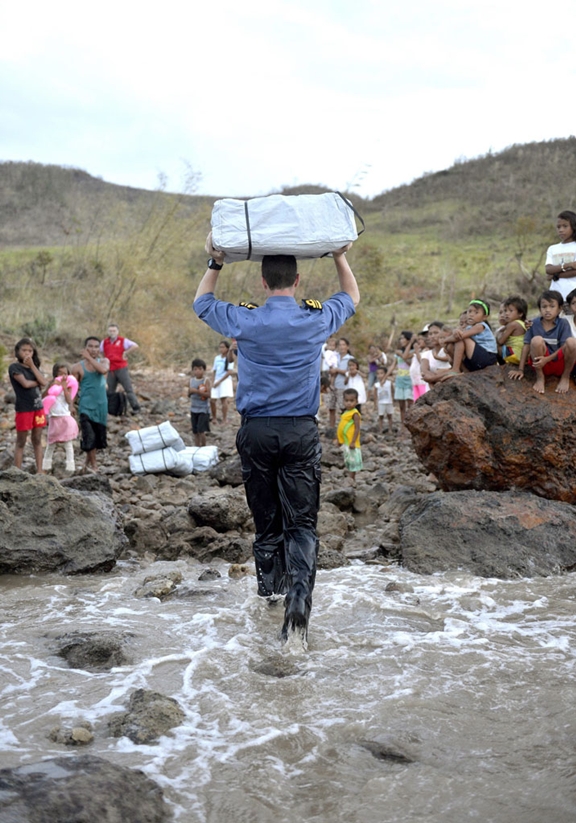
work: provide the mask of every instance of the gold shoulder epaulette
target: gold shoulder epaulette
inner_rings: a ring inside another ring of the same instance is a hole
[[[314,299],[303,299],[302,304],[303,307],[315,310],[322,310],[323,307],[321,301]]]
[[[252,302],[242,301],[239,304],[240,307],[243,307],[249,309],[254,309],[259,307],[258,304]]]

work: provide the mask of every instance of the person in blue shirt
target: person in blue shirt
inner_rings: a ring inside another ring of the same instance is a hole
[[[573,336],[567,319],[559,316],[565,302],[561,292],[554,290],[547,290],[539,296],[538,305],[540,317],[533,319],[531,326],[525,334],[523,347],[518,368],[509,372],[509,379],[523,379],[526,364],[531,365],[537,374],[533,389],[540,394],[545,394],[545,377],[551,374],[560,378],[555,391],[562,394],[568,392],[570,385],[570,375],[576,361],[576,340]]]
[[[195,294],[194,309],[199,318],[218,333],[236,339],[238,350],[238,379],[236,405],[243,419],[235,441],[241,460],[246,495],[255,523],[254,553],[259,595],[269,598],[286,593],[284,623],[281,636],[286,640],[291,633],[299,633],[306,642],[316,570],[318,543],[316,531],[321,475],[321,448],[315,416],[319,408],[322,346],[354,313],[360,297],[356,280],[345,256],[350,244],[333,254],[340,290],[322,304],[316,301],[295,302],[295,292],[300,280],[295,257],[287,255],[265,256],[262,261],[262,285],[267,299],[263,306],[236,305],[216,299],[214,292],[225,254],[213,250],[210,234],[205,248],[212,258]]]

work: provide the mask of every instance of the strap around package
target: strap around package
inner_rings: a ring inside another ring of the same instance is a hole
[[[250,224],[248,208],[248,201],[245,201],[244,207],[245,213],[246,227],[248,243],[248,247],[247,260],[250,260],[252,251],[252,244]]]
[[[365,230],[365,223],[362,217],[351,202],[340,192],[336,191],[335,193],[339,195],[343,200],[351,209],[356,217],[362,225],[362,230],[358,232],[358,235],[362,234]]]

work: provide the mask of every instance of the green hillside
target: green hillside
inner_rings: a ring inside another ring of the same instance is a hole
[[[187,362],[192,354],[209,357],[218,338],[193,317],[190,307],[198,280],[206,267],[203,246],[214,198],[147,191],[109,184],[78,169],[10,162],[0,164],[0,332],[15,336],[31,332],[41,345],[75,350],[85,333],[103,333],[110,317],[141,344],[141,357],[154,364]],[[576,138],[511,147],[500,153],[457,162],[449,169],[431,174],[367,200],[351,195],[368,228],[348,255],[363,292],[359,312],[349,324],[349,333],[359,353],[373,337],[385,341],[394,329],[418,327],[433,318],[454,321],[471,296],[482,296],[492,302],[518,291],[533,302],[545,283],[543,261],[546,247],[555,240],[554,218],[562,208],[576,209]],[[219,295],[235,302],[244,298],[261,299],[258,264],[242,263],[225,268],[219,284]],[[329,259],[301,263],[305,296],[323,298],[334,289],[333,264]],[[320,186],[303,186],[282,191],[287,194],[324,191]]]

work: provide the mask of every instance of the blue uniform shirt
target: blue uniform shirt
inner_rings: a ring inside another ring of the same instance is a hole
[[[200,319],[220,334],[235,338],[238,343],[238,382],[236,405],[239,412],[249,417],[312,416],[318,412],[320,388],[320,368],[322,347],[327,338],[337,331],[355,311],[352,299],[346,292],[339,292],[323,303],[322,310],[303,308],[290,296],[273,296],[268,298],[264,306],[252,310],[215,299],[214,293],[203,294],[194,303],[194,310]]]

